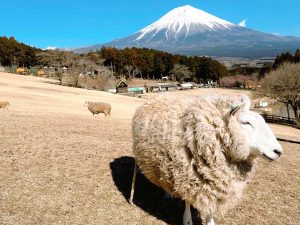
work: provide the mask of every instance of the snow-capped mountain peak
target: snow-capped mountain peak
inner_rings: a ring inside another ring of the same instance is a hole
[[[139,40],[147,34],[152,33],[153,36],[160,31],[165,30],[166,34],[165,34],[168,39],[168,33],[174,33],[176,34],[184,32],[186,37],[191,32],[197,28],[197,32],[204,32],[208,30],[212,31],[228,29],[238,25],[236,25],[225,20],[219,18],[199,9],[193,7],[189,5],[179,7],[172,10],[155,22],[139,31],[138,33],[139,35],[135,40]]]
[[[234,24],[205,12],[192,6],[186,5],[172,10],[155,22],[133,34],[123,38],[114,40],[108,43],[88,47],[77,50],[77,52],[88,51],[92,49],[98,49],[104,46],[109,46],[119,48],[131,47],[155,49],[172,53],[189,55],[204,56],[231,57],[244,57],[249,58],[272,57],[287,51],[294,52],[300,45],[300,37],[290,37],[278,36],[254,30],[249,28]]]

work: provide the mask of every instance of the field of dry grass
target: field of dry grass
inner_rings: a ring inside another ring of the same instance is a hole
[[[149,183],[142,175],[138,175],[135,205],[131,206],[128,202],[133,166],[133,159],[131,153],[131,118],[135,110],[144,100],[101,92],[64,87],[51,84],[45,79],[0,73],[0,100],[10,101],[10,109],[0,109],[0,224],[15,225],[35,224],[39,225],[82,224],[122,224],[137,225],[180,224],[183,208],[183,203],[175,199],[164,199],[162,190]],[[233,225],[272,225],[276,224],[295,225],[300,222],[300,173],[299,169],[300,159],[300,144],[282,143],[285,152],[280,160],[271,163],[264,160],[259,160],[260,165],[256,175],[245,192],[243,202],[223,218],[218,218],[218,224]],[[112,118],[106,118],[102,115],[93,116],[83,105],[86,100],[95,101],[106,101],[112,103]],[[275,133],[300,140],[300,131],[276,125],[271,125]],[[189,94],[193,95],[214,92],[235,94],[240,92],[218,89],[199,89],[187,92],[175,92],[178,96]],[[196,213],[194,211],[195,224],[199,224]]]

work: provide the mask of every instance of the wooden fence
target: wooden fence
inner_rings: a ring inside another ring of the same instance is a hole
[[[277,138],[278,141],[282,141],[296,144],[300,144],[300,141],[292,140],[284,138]]]
[[[300,125],[296,123],[295,119],[290,118],[281,116],[269,115],[262,114],[262,115],[264,118],[266,122],[280,124],[292,126],[292,127],[300,129]]]

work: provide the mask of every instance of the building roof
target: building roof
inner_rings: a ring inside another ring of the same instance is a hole
[[[154,87],[159,86],[163,88],[172,87],[176,87],[177,85],[177,83],[156,83],[156,85],[151,85]]]
[[[119,80],[115,86],[117,87],[121,86],[122,87],[128,86],[128,85],[124,80],[120,80],[120,82]]]

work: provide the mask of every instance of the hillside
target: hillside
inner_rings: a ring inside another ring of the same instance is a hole
[[[9,109],[0,109],[0,168],[0,224],[44,225],[81,224],[102,225],[135,224],[172,224],[177,225],[181,224],[182,203],[177,200],[163,200],[164,192],[145,181],[142,176],[138,176],[137,193],[134,206],[130,205],[127,201],[129,194],[133,166],[131,132],[131,119],[135,110],[145,100],[96,91],[67,87],[51,84],[53,80],[34,77],[0,73],[0,100],[10,101]],[[259,225],[279,224],[296,225],[300,219],[299,211],[300,161],[300,145],[283,143],[284,151],[281,159],[272,163],[260,159],[258,171],[246,191],[242,203],[223,218],[218,219],[219,224],[227,225],[240,224]],[[102,115],[93,116],[83,105],[86,100],[111,102],[112,106],[112,118],[106,118]],[[242,92],[219,89],[203,89],[190,91],[173,92],[179,97],[183,95],[200,95],[208,92],[215,93],[237,94]],[[287,134],[300,139],[300,131],[289,127],[275,126],[273,128],[276,134]]]

